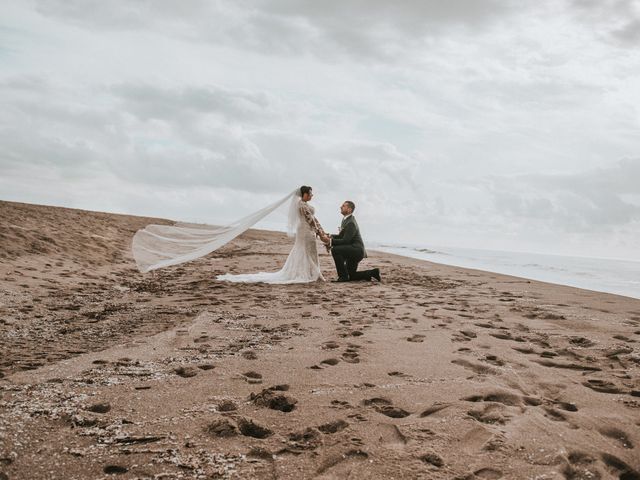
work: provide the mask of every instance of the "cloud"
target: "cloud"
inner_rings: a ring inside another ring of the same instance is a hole
[[[600,232],[626,226],[640,221],[640,205],[630,202],[627,198],[640,197],[640,186],[637,181],[640,176],[640,158],[619,160],[615,165],[576,173],[524,175],[509,177],[493,177],[488,186],[494,197],[497,211],[501,212],[512,221],[528,224],[536,223],[550,229],[569,232]]]
[[[54,170],[62,177],[90,177],[103,174],[112,176],[124,182],[147,187],[228,189],[277,195],[290,190],[292,186],[310,182],[326,191],[380,189],[413,187],[411,170],[416,168],[418,162],[389,143],[360,140],[341,140],[320,135],[301,134],[295,131],[296,103],[286,102],[266,92],[224,88],[213,85],[166,88],[140,83],[123,83],[105,87],[68,90],[44,79],[19,77],[5,79],[2,90],[8,107],[0,115],[0,121],[5,127],[0,133],[0,168],[18,173],[29,165]],[[14,88],[18,88],[26,95],[14,96]]]
[[[612,31],[611,34],[615,38],[621,43],[625,45],[633,46],[637,47],[640,42],[640,19],[635,19],[630,21],[625,25],[618,29]]]
[[[623,47],[637,47],[640,40],[640,7],[635,0],[571,0],[569,4],[578,19],[588,24],[599,38],[616,45]]]
[[[53,84],[42,76],[27,75],[4,78],[0,83],[0,94],[4,107],[0,112],[0,168],[4,171],[18,171],[31,165],[67,171],[69,176],[74,177],[89,175],[106,160],[104,153],[105,134],[104,126],[110,123],[113,113],[70,101],[65,97],[74,93]]]
[[[209,2],[205,0],[194,0],[187,2],[176,3],[169,0],[161,0],[150,2],[141,0],[105,2],[97,0],[55,0],[51,1],[36,1],[36,10],[46,16],[56,17],[80,26],[119,31],[132,29],[147,28],[157,22],[162,22],[178,24],[185,21],[190,21],[206,15],[218,13],[217,2]]]
[[[511,11],[511,2],[496,0],[481,2],[471,0],[457,0],[446,2],[434,0],[414,0],[398,3],[376,0],[371,1],[359,0],[342,1],[338,0],[329,0],[325,2],[286,0],[264,0],[251,20],[254,29],[261,36],[274,33],[266,20],[273,17],[305,23],[313,33],[308,42],[309,50],[346,53],[353,58],[364,58],[377,57],[391,62],[395,56],[402,56],[402,47],[426,45],[425,39],[441,36],[452,29],[461,28],[480,30],[487,24]]]
[[[296,114],[293,106],[263,92],[251,92],[210,87],[171,89],[160,89],[152,86],[123,84],[110,89],[117,100],[117,109],[127,118],[127,126],[122,128],[132,149],[127,155],[111,163],[116,174],[139,182],[234,188],[245,190],[278,192],[287,191],[294,184],[316,179],[317,185],[327,189],[344,188],[355,179],[365,185],[376,185],[388,182],[401,187],[411,183],[407,170],[416,167],[416,162],[390,144],[358,140],[342,141],[322,136],[296,133],[293,127]]]
[[[446,2],[435,0],[414,0],[398,3],[375,0],[370,1],[358,0],[317,2],[313,0],[275,0],[224,2],[197,1],[177,3],[168,1],[147,2],[133,1],[102,2],[95,0],[48,0],[38,2],[38,11],[42,14],[88,28],[98,28],[112,31],[145,30],[171,35],[197,42],[226,45],[271,54],[296,55],[312,55],[329,60],[344,56],[352,60],[363,61],[375,59],[389,62],[400,56],[407,47],[427,46],[425,41],[449,33],[453,29],[480,31],[494,21],[516,11],[514,3],[506,0],[453,0]]]
[[[113,86],[111,90],[115,96],[121,100],[123,105],[127,110],[142,120],[155,119],[164,119],[185,120],[194,115],[216,115],[227,121],[255,123],[259,120],[269,119],[269,113],[273,111],[270,103],[276,101],[264,92],[253,92],[238,90],[233,90],[211,85],[203,87],[188,86],[179,90],[165,89],[152,85],[126,83]]]

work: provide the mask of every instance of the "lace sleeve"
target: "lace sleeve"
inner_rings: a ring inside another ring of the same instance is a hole
[[[318,221],[310,210],[304,202],[300,206],[300,212],[302,217],[315,233],[319,236],[325,233]]]
[[[320,223],[314,215],[313,219],[317,228],[316,232],[319,236],[323,235],[327,235],[326,234]]]

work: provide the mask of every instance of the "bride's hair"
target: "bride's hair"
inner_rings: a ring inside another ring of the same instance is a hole
[[[300,193],[301,197],[304,196],[305,193],[309,193],[312,191],[312,187],[308,186],[301,186],[300,189]]]

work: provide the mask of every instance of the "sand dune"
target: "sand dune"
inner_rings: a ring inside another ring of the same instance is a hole
[[[277,232],[250,231],[205,259],[144,275],[138,274],[128,249],[134,232],[149,223],[171,223],[164,220],[0,201],[0,479],[174,478],[561,479],[640,479],[640,300],[419,261],[371,251],[366,263],[381,267],[384,283],[287,285],[231,284],[214,281],[215,274],[279,269],[287,255],[292,240]],[[324,277],[334,278],[331,258],[322,253]]]

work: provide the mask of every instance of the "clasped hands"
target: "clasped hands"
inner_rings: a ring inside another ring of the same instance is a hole
[[[325,233],[323,233],[319,235],[320,240],[328,247],[330,246],[331,240],[330,242],[330,237]]]

